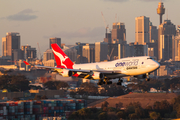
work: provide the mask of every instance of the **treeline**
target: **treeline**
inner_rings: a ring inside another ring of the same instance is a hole
[[[80,87],[75,91],[70,92],[70,95],[73,96],[77,94],[80,95],[93,95],[93,96],[97,95],[108,96],[112,97],[113,96],[118,96],[123,95],[129,92],[128,89],[122,86],[117,85],[116,83],[109,85],[101,85],[101,88],[98,89],[98,86],[94,85],[96,84],[90,83],[82,83]]]
[[[30,86],[29,88],[29,80],[23,75],[3,75],[1,76],[0,77],[0,90],[6,89],[11,92],[17,92],[29,90]]]
[[[0,90],[7,89],[9,93],[10,92],[17,92],[26,91],[32,89],[43,89],[47,88],[51,90],[57,90],[66,88],[70,88],[69,87],[68,83],[61,81],[49,81],[43,84],[44,88],[43,88],[39,86],[28,85],[30,84],[30,83],[28,79],[27,80],[26,76],[22,75],[4,75],[0,76]]]
[[[149,81],[144,81],[146,80],[142,81],[138,80],[134,81],[138,84],[130,84],[129,83],[128,88],[131,88],[133,90],[138,90],[149,91],[152,87],[158,90],[168,91],[168,89],[171,89],[172,91],[177,90],[180,88],[180,77],[174,77],[176,78],[168,79],[160,80],[156,79],[152,79]]]
[[[48,88],[50,90],[59,90],[60,88],[63,89],[71,87],[68,85],[68,83],[61,81],[49,81],[43,84],[44,88]]]
[[[158,119],[160,120],[164,118],[179,118],[180,116],[180,96],[177,96],[179,97],[173,99],[171,103],[170,103],[166,100],[160,101],[162,102],[157,101],[151,106],[147,106],[146,108],[142,108],[140,103],[138,102],[131,103],[124,108],[123,110],[121,109],[122,105],[122,102],[116,103],[116,108],[108,107],[109,103],[106,101],[103,103],[100,109],[95,108],[97,107],[88,108],[84,108],[80,110],[76,111],[72,113],[68,120],[81,120],[86,119],[97,120],[110,120],[129,119],[141,119],[150,118],[156,120],[154,119]]]

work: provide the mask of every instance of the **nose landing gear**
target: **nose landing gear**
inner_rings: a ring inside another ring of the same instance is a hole
[[[146,81],[150,81],[149,74],[150,73],[146,73]]]

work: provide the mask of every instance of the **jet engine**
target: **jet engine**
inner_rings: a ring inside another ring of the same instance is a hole
[[[63,70],[61,73],[62,76],[65,77],[71,77],[72,75],[72,71],[67,70]]]
[[[102,73],[98,72],[94,72],[94,74],[92,76],[93,79],[103,79],[104,77],[104,75]]]

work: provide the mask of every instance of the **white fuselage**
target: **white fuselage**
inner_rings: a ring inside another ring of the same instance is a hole
[[[147,56],[144,56],[140,57],[134,57],[124,58],[116,60],[105,62],[88,63],[84,64],[74,64],[73,69],[89,70],[100,71],[102,70],[107,71],[115,71],[117,73],[124,74],[130,76],[139,75],[147,73],[149,73],[155,70],[160,66],[159,63],[152,59],[151,57]]]

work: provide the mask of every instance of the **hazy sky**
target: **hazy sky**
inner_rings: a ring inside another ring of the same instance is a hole
[[[101,13],[102,12],[106,21],[111,29],[113,22],[121,22],[125,23],[126,33],[126,38],[128,43],[135,41],[135,17],[141,16],[145,16],[150,17],[150,21],[157,26],[159,25],[159,15],[157,15],[156,8],[157,10],[159,0],[0,0],[0,36],[1,38],[6,36],[6,32],[19,32],[21,37],[21,45],[30,45],[37,48],[37,41],[40,45],[41,55],[49,46],[49,37],[60,37],[62,42],[63,43],[72,45],[76,42],[86,42],[91,43],[96,42],[103,41],[105,34],[105,27],[103,19]],[[162,19],[167,19],[167,12],[168,14],[168,18],[176,25],[180,25],[180,16],[178,15],[179,11],[180,0],[163,0],[166,12]],[[2,54],[2,46],[0,49],[0,54]],[[2,44],[0,41],[0,47]]]

